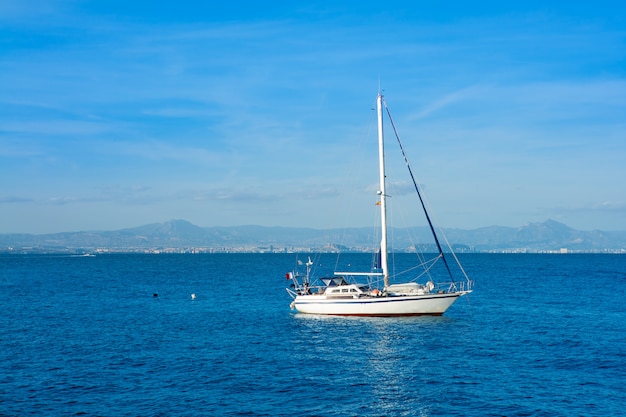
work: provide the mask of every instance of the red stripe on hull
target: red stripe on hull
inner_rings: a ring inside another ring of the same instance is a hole
[[[442,316],[444,313],[420,313],[398,314],[325,314],[303,313],[299,314],[305,314],[321,316],[329,316],[352,317],[405,317],[426,316]]]

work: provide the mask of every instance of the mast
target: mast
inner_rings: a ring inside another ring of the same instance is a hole
[[[378,193],[380,197],[381,223],[381,229],[380,266],[382,270],[385,288],[389,287],[388,257],[387,236],[386,202],[387,194],[386,196],[384,146],[383,123],[383,113],[382,104],[383,96],[379,91],[377,98],[378,139],[379,149],[379,175],[380,187]]]

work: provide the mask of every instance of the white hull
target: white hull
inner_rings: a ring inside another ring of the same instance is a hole
[[[292,303],[292,307],[301,313],[323,315],[364,316],[404,316],[427,315],[441,315],[461,296],[468,292],[457,292],[453,293],[379,297],[365,298],[328,298],[324,295],[298,295]]]

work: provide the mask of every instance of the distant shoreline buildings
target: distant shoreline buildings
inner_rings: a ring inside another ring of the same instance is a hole
[[[332,245],[328,245],[320,247],[290,247],[256,246],[248,246],[216,247],[159,247],[147,248],[141,247],[81,248],[59,247],[0,247],[0,254],[44,254],[77,255],[90,256],[88,255],[125,254],[238,254],[264,254],[331,253],[372,253],[372,248],[338,248]],[[460,253],[483,254],[608,254],[626,254],[626,248],[616,249],[599,249],[577,250],[567,248],[549,249],[516,248],[500,249],[477,250],[467,249],[456,252]],[[393,253],[411,253],[408,251],[400,250]],[[428,253],[433,251],[424,251]]]

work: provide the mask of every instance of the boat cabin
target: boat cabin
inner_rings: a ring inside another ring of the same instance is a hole
[[[370,290],[369,286],[365,284],[350,284],[345,281],[344,277],[330,277],[326,278],[319,278],[326,286],[324,293],[327,297],[338,298],[356,298],[367,295],[369,294]]]

